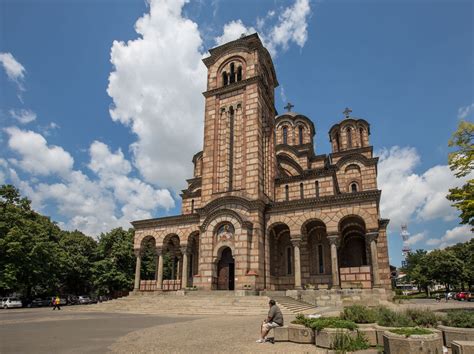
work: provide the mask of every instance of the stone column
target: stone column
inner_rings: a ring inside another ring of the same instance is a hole
[[[295,285],[295,289],[302,289],[301,278],[301,264],[300,253],[301,237],[291,238],[291,242],[293,246],[294,250],[294,265]]]
[[[379,287],[380,285],[380,279],[378,263],[377,244],[376,242],[378,237],[378,232],[370,232],[366,234],[366,239],[368,243],[369,241],[370,246],[371,258],[372,273],[373,279],[373,287]]]
[[[330,244],[331,254],[331,258],[332,280],[332,288],[336,289],[340,288],[339,273],[338,259],[337,250],[340,240],[340,237],[338,233],[334,233],[327,236],[328,240]]]
[[[171,276],[171,280],[175,280],[175,272],[176,262],[176,258],[173,254],[172,256],[173,257],[172,259]]]
[[[180,257],[178,257],[176,268],[176,280],[180,280],[181,278],[181,271],[180,273],[181,262],[182,262]]]
[[[139,291],[140,286],[140,282],[141,262],[141,250],[139,249],[135,249],[134,251],[136,258],[135,280],[134,285],[134,291]]]
[[[156,286],[157,290],[162,290],[163,278],[163,250],[160,248],[156,248],[156,253],[158,258],[158,262],[156,280]]]
[[[182,277],[181,275],[182,283],[182,287],[183,289],[187,287],[188,285],[188,259],[189,251],[187,246],[182,246],[181,249],[183,255],[182,266]]]

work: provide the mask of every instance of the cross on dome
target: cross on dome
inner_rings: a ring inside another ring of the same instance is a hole
[[[349,118],[349,116],[352,111],[350,108],[346,107],[344,111],[343,110],[343,114],[344,114],[346,118]]]
[[[285,109],[289,112],[291,111],[294,106],[295,105],[293,105],[289,102],[286,104],[288,105],[283,108]]]

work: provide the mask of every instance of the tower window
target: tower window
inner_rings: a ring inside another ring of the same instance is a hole
[[[323,247],[320,243],[318,246],[318,259],[319,273],[322,274],[324,273],[324,269],[323,254]]]
[[[360,131],[360,146],[363,147],[364,145],[364,132],[363,128],[360,128],[359,133]]]
[[[237,81],[241,81],[242,79],[242,66],[239,66],[237,70]]]
[[[299,144],[302,145],[303,143],[303,134],[304,130],[302,126],[299,126]]]
[[[191,201],[191,213],[194,213],[194,204],[195,202],[193,198]]]
[[[304,199],[304,187],[303,183],[300,183],[300,199]]]
[[[282,130],[283,136],[283,144],[287,144],[288,130],[288,129],[285,125]]]
[[[223,86],[229,85],[228,84],[228,78],[227,73],[225,70],[222,74],[222,76]]]
[[[339,137],[339,133],[337,133],[335,134],[336,148],[336,152],[339,152],[340,150],[340,144]]]
[[[351,128],[347,128],[346,132],[347,134],[347,142],[348,148],[351,148],[352,146],[352,133]]]
[[[287,185],[285,185],[285,198],[287,202],[289,199],[289,186]]]
[[[351,192],[353,193],[358,191],[358,187],[357,183],[353,182],[351,185]]]
[[[318,181],[315,181],[315,196],[318,198],[320,196],[319,183]]]
[[[235,82],[235,67],[234,63],[231,63],[230,66],[230,82],[231,84]]]

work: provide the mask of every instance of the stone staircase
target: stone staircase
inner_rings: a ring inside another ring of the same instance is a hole
[[[180,296],[173,293],[156,293],[132,294],[126,297],[97,304],[85,306],[81,306],[81,310],[88,311],[151,314],[155,314],[202,315],[266,315],[268,311],[268,306],[269,298],[266,296],[235,296],[234,292],[221,291],[207,292],[196,291],[189,293],[184,296]],[[283,314],[289,315],[294,313],[282,308]]]
[[[274,295],[270,297],[275,300],[282,311],[286,310],[286,312],[290,312],[292,314],[298,314],[300,313],[305,314],[309,314],[318,313],[320,309],[313,305],[300,300],[297,300],[291,297],[282,295]]]

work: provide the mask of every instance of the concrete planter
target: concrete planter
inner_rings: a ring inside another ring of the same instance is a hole
[[[384,332],[389,330],[398,328],[400,327],[386,327],[375,324],[374,329],[375,327],[376,335],[376,345],[380,345],[383,346],[383,336]]]
[[[377,344],[377,333],[375,328],[376,324],[374,323],[370,323],[366,324],[357,324],[358,327],[356,331],[364,335],[368,342],[371,346],[376,346]]]
[[[383,335],[384,349],[384,354],[405,354],[409,353],[426,354],[443,354],[443,344],[441,332],[436,330],[431,330],[435,333],[426,335],[414,335],[407,337],[403,335],[396,334],[386,330]]]
[[[305,327],[304,325],[296,324],[290,324],[288,327],[288,340],[291,342],[307,344],[313,344],[315,343],[315,339],[314,331],[310,328]]]
[[[453,341],[451,344],[452,354],[473,354],[474,352],[474,341]]]
[[[330,349],[335,339],[337,334],[341,333],[345,333],[353,336],[357,335],[355,331],[350,331],[349,329],[333,328],[325,328],[320,331],[316,332],[315,337],[316,335],[316,338],[315,343],[317,347],[327,348]]]
[[[367,349],[363,350],[360,350],[352,352],[345,352],[345,354],[379,354],[379,351],[376,349]],[[333,350],[329,350],[328,349],[327,354],[340,354],[341,352],[342,351]]]
[[[277,327],[273,329],[274,333],[274,341],[277,342],[285,342],[289,341],[289,330],[288,326],[284,326],[280,327]]]
[[[452,327],[441,325],[437,326],[437,328],[442,331],[443,335],[444,344],[449,348],[451,347],[453,341],[466,341],[473,340],[474,336],[474,328],[462,328]]]

